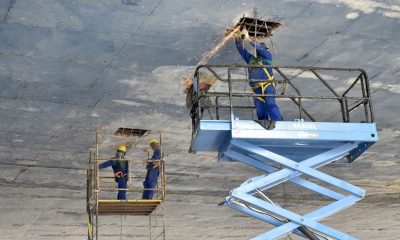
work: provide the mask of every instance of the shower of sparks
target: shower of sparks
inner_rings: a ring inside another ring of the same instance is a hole
[[[207,52],[206,52],[202,55],[201,59],[198,63],[197,66],[206,64],[220,49],[224,46],[229,39],[230,39],[239,31],[240,27],[240,26],[235,27],[237,28],[232,29],[232,31],[218,42],[218,44],[213,47],[214,48]]]

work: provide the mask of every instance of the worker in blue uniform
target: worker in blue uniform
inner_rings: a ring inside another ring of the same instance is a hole
[[[127,160],[125,157],[127,149],[126,145],[121,144],[117,148],[116,156],[98,165],[100,170],[111,166],[113,170],[115,179],[115,181],[118,185],[118,189],[125,189],[127,188],[127,184],[129,172],[129,165]],[[126,199],[126,190],[119,190],[118,191],[117,199],[121,200]]]
[[[154,189],[157,187],[157,183],[159,174],[160,163],[161,157],[161,151],[160,146],[157,140],[154,139],[149,142],[152,151],[153,149],[153,154],[151,158],[147,161],[146,166],[147,172],[145,180],[143,183],[144,189],[142,197],[142,199],[152,199],[155,191]],[[147,149],[145,151],[149,152],[151,150]]]
[[[272,129],[275,128],[276,121],[280,121],[282,118],[278,107],[275,101],[275,97],[257,96],[253,98],[257,114],[258,120],[261,120],[262,125],[268,129]],[[247,35],[239,33],[235,38],[236,46],[240,54],[247,64],[254,65],[272,65],[272,55],[267,46],[263,43],[258,43],[253,40],[249,43],[256,49],[256,56],[252,55],[243,45],[243,40]],[[263,68],[249,68],[249,84],[255,94],[265,94],[276,95],[276,83],[272,81],[274,80],[273,72],[271,67],[267,67]]]

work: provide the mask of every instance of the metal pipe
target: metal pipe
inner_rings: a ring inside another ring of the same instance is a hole
[[[362,72],[357,78],[351,85],[342,95],[344,97],[346,96],[349,91],[353,88],[360,79],[362,75]]]
[[[372,103],[372,101],[369,83],[368,78],[368,77],[367,73],[363,70],[361,70],[363,74],[365,83],[367,96],[369,109],[370,117],[370,119],[367,119],[367,122],[374,122],[374,113]],[[371,121],[368,121],[369,120]]]
[[[295,101],[297,100],[294,98],[290,98],[299,108],[299,112],[300,110],[299,115],[300,119],[302,119],[302,112],[304,112],[307,116],[308,117],[309,117],[311,121],[315,122],[315,120],[308,111],[307,111],[302,107],[302,103],[300,98],[299,101]]]
[[[315,70],[314,70],[310,70],[328,89],[337,97],[341,96],[325,81]]]
[[[232,91],[231,76],[230,67],[228,67],[228,85],[229,97],[230,109],[231,121],[235,120],[231,118],[233,118],[233,113],[232,106],[233,108],[232,95]]]
[[[209,70],[217,79],[221,81],[226,82],[226,80],[219,76],[211,67],[211,65],[198,65],[200,66],[196,67],[195,73],[195,77],[197,73],[198,76],[198,73],[201,68],[205,68]],[[212,66],[213,68],[215,67],[213,66]],[[227,64],[226,67],[228,66]]]
[[[166,235],[165,220],[164,204],[164,202],[161,203],[162,217],[162,225],[163,227],[162,231],[163,235],[163,239],[165,240]]]
[[[230,67],[237,68],[250,68],[248,67],[255,68],[263,68],[267,66],[267,67],[283,69],[291,69],[308,70],[329,71],[337,71],[358,72],[363,72],[363,70],[359,68],[337,68],[327,67],[307,66],[302,66],[286,65],[288,66],[280,65],[258,65],[238,64],[228,64],[212,65],[206,64],[204,65],[200,65],[196,68],[195,72],[198,72],[199,67],[200,68],[205,68],[209,69],[211,70],[210,71],[214,73],[214,71],[211,71],[212,69],[219,68],[226,68]]]
[[[348,122],[347,117],[346,119],[345,106],[343,100],[344,99],[340,99],[339,101],[341,109],[342,116],[343,122]]]
[[[360,106],[362,103],[363,105],[366,100],[363,101],[361,101],[357,103],[351,108],[347,111],[351,112],[353,111]]]
[[[98,240],[98,204],[99,200],[98,198],[98,194],[99,193],[95,192],[96,200],[95,207],[96,211],[95,209],[96,219],[96,240]]]
[[[146,161],[149,159],[129,159],[126,158],[122,159],[117,159],[120,161],[125,161],[132,162],[143,163],[141,162]],[[101,162],[106,161],[111,159],[109,158],[99,158],[101,157],[97,158],[98,159],[94,161],[96,162]],[[162,160],[155,160],[153,161],[155,162],[159,161],[158,162]]]
[[[277,71],[289,84],[296,92],[299,95],[301,95],[300,91],[293,83],[292,85],[291,79],[290,79],[277,67],[273,67],[273,69]]]
[[[366,78],[367,75],[363,75],[361,82],[362,82],[361,86],[363,97],[368,97],[370,99],[369,87],[368,82]],[[364,105],[364,109],[366,120],[366,122],[371,122],[368,113],[368,104],[370,107],[370,112],[372,115],[372,106],[369,102],[365,102]]]
[[[262,96],[266,97],[285,98],[295,98],[310,99],[331,100],[339,100],[343,99],[356,100],[361,100],[368,99],[370,98],[364,97],[343,97],[341,96],[337,97],[315,96],[311,96],[291,95],[284,95],[264,94],[244,93],[232,93],[232,97],[247,97]],[[210,92],[201,97],[212,97],[216,96],[223,97],[229,97],[229,93],[219,92]]]
[[[345,111],[347,122],[350,122],[350,113],[348,104],[348,100],[346,99],[343,100],[344,102]]]
[[[219,106],[218,108],[219,104],[219,100],[218,102],[219,97],[218,95],[215,99],[216,108],[215,106],[216,110],[216,120],[219,120]]]

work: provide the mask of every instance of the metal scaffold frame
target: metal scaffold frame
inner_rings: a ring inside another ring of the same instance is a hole
[[[248,179],[240,187],[233,189],[225,200],[224,205],[277,227],[252,239],[278,239],[290,233],[308,239],[347,239],[352,240],[356,238],[319,222],[320,220],[349,207],[364,198],[365,190],[340,179],[319,171],[318,168],[337,161],[351,163],[378,140],[374,118],[367,74],[361,69],[280,66],[230,65],[204,65],[197,68],[194,75],[194,84],[191,98],[193,102],[191,111],[192,115],[193,131],[191,151],[216,151],[220,161],[238,161],[265,172],[265,174]],[[255,106],[238,104],[236,99],[259,97],[273,97],[278,100],[287,99],[292,102],[297,110],[298,119],[278,121],[274,130],[267,130],[256,120],[243,114],[240,120],[236,114],[242,110],[254,109]],[[304,214],[300,214],[280,206],[271,200],[266,193],[269,188],[288,182],[323,196],[330,200],[329,204]],[[238,69],[260,68],[271,67],[276,74],[275,81],[283,86],[280,94],[256,94],[242,90],[233,84],[245,84],[251,81],[264,81],[245,78],[235,72],[235,79],[232,72]],[[340,106],[341,121],[320,121],[310,108],[319,104],[304,104],[304,101],[332,101]],[[304,72],[308,72],[312,79],[321,83],[325,86],[329,94],[316,96],[302,94],[303,90],[301,86],[296,85],[294,79]],[[346,79],[347,87],[341,87],[342,94],[323,77],[327,71],[339,74],[348,73],[356,73],[355,79]],[[199,74],[202,69],[219,80],[215,88],[201,91]],[[287,72],[301,72],[289,78]],[[224,115],[220,112],[225,109],[229,111]],[[355,113],[358,109],[358,120]],[[210,117],[206,116],[206,109]],[[288,93],[290,87],[292,93]],[[360,92],[358,96],[356,90]]]
[[[99,153],[100,134],[107,135],[110,131],[103,131],[96,129],[96,147],[89,149],[89,157],[87,173],[87,212],[88,234],[88,240],[100,239],[99,229],[101,225],[99,223],[99,216],[104,216],[108,215],[121,216],[121,235],[122,233],[122,216],[148,216],[148,239],[153,240],[165,240],[165,228],[164,205],[166,190],[166,181],[164,156],[162,148],[162,144],[161,133],[159,136],[159,141],[161,153],[161,160],[152,160],[152,162],[158,162],[160,170],[157,185],[155,189],[133,186],[141,183],[145,176],[132,176],[131,165],[136,164],[143,167],[148,159],[130,159],[126,158],[122,160],[128,162],[130,171],[128,185],[126,189],[105,186],[113,183],[114,176],[107,176],[99,171],[99,164],[110,159],[102,157]],[[112,199],[105,197],[120,190],[124,190],[129,193],[136,194],[142,193],[145,190],[154,190],[155,195],[155,199],[130,199],[122,200]],[[124,137],[120,130],[113,134]],[[131,140],[130,145],[133,145]]]

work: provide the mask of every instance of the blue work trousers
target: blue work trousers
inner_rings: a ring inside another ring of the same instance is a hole
[[[150,167],[147,171],[146,177],[144,183],[143,181],[144,191],[142,197],[142,199],[152,199],[154,194],[155,190],[146,190],[149,189],[155,189],[157,185],[157,181],[159,174],[159,168],[154,168]]]
[[[122,188],[126,189],[127,187],[127,178],[123,177],[119,177],[121,178],[115,178],[116,183],[117,181],[118,187],[118,188]],[[126,195],[126,190],[118,190],[118,192],[117,199],[121,200],[125,200],[127,198]]]
[[[254,103],[256,108],[258,120],[268,120],[279,121],[282,119],[281,116],[279,109],[275,101],[275,97],[260,97],[263,98],[265,102],[264,102],[259,99],[255,97],[254,98]],[[276,92],[275,88],[271,83],[266,89],[264,93],[262,93],[262,91],[261,87],[254,89],[254,93],[257,94],[275,94]]]

